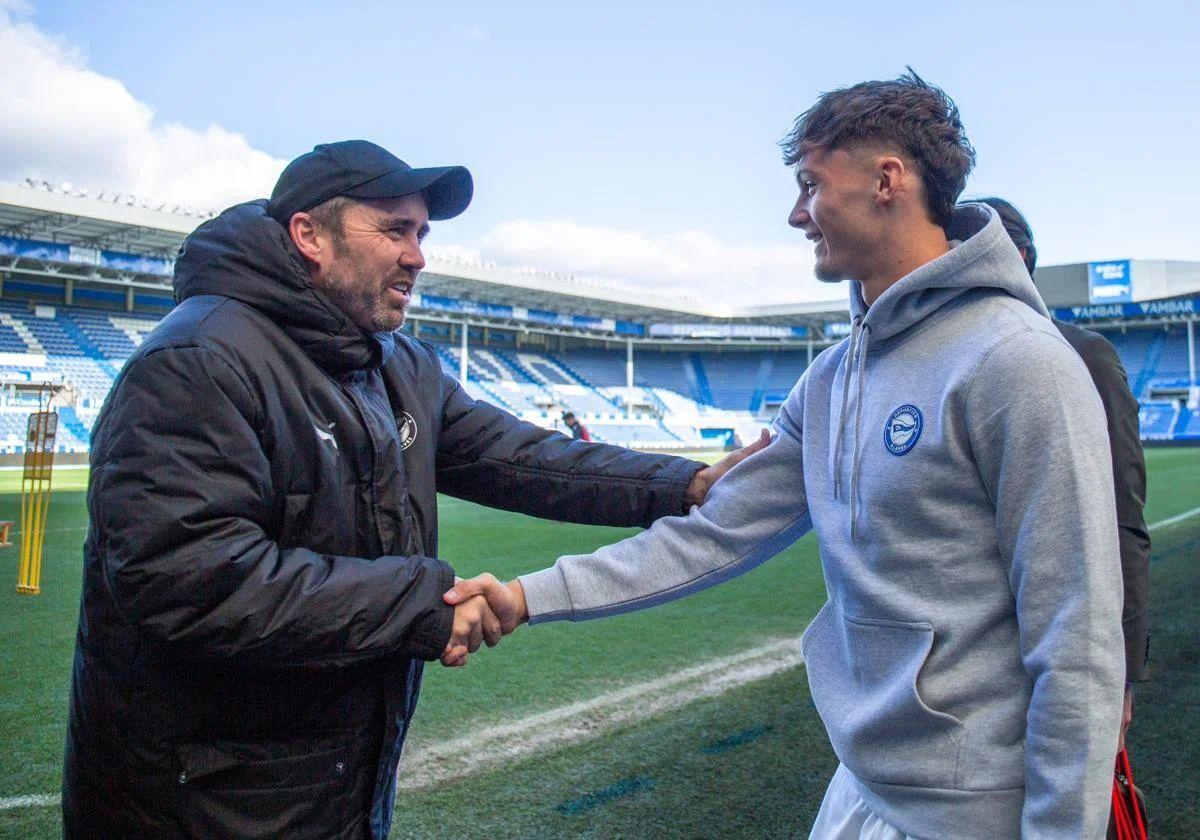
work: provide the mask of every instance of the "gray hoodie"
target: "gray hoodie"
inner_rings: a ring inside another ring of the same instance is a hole
[[[591,554],[560,557],[553,568],[522,577],[532,621],[581,620],[641,609],[698,591],[747,571],[815,529],[829,598],[801,639],[812,695],[840,761],[852,772],[870,809],[902,832],[918,837],[1103,837],[1107,818],[1122,695],[1121,586],[1110,462],[1103,409],[1083,363],[1057,333],[998,217],[981,204],[959,208],[948,235],[962,244],[896,282],[867,310],[857,283],[852,284],[853,334],[820,355],[791,392],[775,423],[772,444],[732,469],[687,516],[662,519],[644,533]]]

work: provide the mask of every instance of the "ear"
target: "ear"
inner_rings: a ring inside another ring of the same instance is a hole
[[[888,205],[893,204],[897,199],[908,187],[907,180],[910,174],[902,159],[895,156],[886,156],[878,159],[876,163],[877,183],[877,202]]]
[[[307,212],[296,212],[291,218],[288,225],[288,232],[296,248],[305,259],[319,267],[323,260],[329,260],[330,242],[319,224]]]

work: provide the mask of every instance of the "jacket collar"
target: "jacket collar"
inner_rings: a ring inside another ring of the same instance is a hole
[[[284,228],[267,214],[265,199],[234,206],[201,225],[185,241],[176,260],[174,283],[176,302],[198,295],[217,295],[233,298],[261,312],[279,326],[315,363],[333,374],[383,365],[395,345],[391,335],[370,335],[352,322],[338,306],[311,283],[306,265]]]

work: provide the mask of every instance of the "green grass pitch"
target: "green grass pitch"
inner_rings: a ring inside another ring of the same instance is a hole
[[[794,668],[671,711],[641,716],[592,738],[506,763],[424,789],[399,793],[392,836],[805,836],[835,762],[810,700],[803,668]],[[429,667],[407,754],[485,727],[520,719],[801,633],[825,597],[814,541],[810,536],[779,557],[736,581],[652,611],[596,622],[524,628],[493,651],[480,652],[464,670]],[[56,471],[40,596],[16,595],[17,549],[0,549],[0,837],[51,838],[61,831],[57,802],[11,807],[16,797],[57,795],[81,572],[81,546],[86,522],[84,469]],[[1152,681],[1138,689],[1130,747],[1138,782],[1150,797],[1151,831],[1158,837],[1200,837],[1200,644],[1200,514],[1153,530],[1152,595]],[[549,523],[442,499],[442,553],[463,575],[489,570],[504,578],[543,566],[560,554],[589,551],[632,531]],[[1148,449],[1150,481],[1146,520],[1153,524],[1200,507],[1200,449]],[[0,518],[20,521],[20,473],[0,473]]]

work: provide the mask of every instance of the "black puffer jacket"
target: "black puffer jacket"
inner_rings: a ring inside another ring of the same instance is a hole
[[[576,442],[471,399],[443,372],[432,347],[404,336],[366,336],[309,283],[305,266],[282,228],[256,203],[233,207],[189,236],[175,268],[178,306],[147,339],[120,375],[93,432],[90,513],[64,775],[63,806],[67,837],[385,837],[390,822],[397,760],[417,696],[423,661],[441,655],[454,613],[440,601],[454,574],[437,556],[436,492],[539,516],[595,524],[642,525],[682,510],[684,488],[700,464]]]
[[[1149,645],[1148,607],[1149,570],[1151,540],[1144,518],[1146,487],[1145,461],[1140,439],[1139,406],[1130,389],[1126,373],[1113,345],[1100,334],[1056,320],[1055,326],[1084,362],[1104,406],[1113,468],[1124,595],[1122,616],[1127,682],[1147,680]]]

